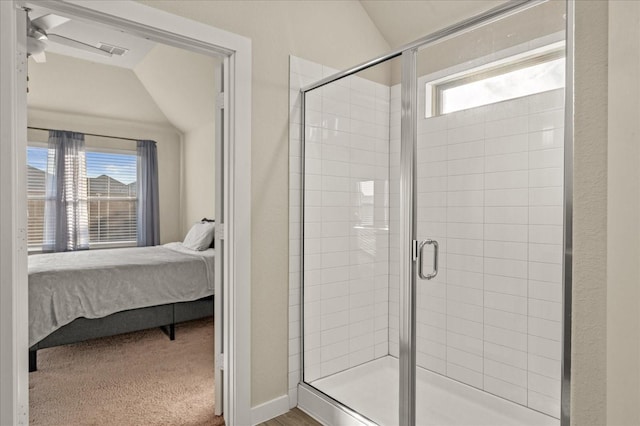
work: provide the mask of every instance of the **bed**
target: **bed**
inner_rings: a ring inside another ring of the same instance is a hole
[[[213,315],[214,249],[193,250],[180,243],[171,243],[159,246],[111,249],[29,255],[29,371],[37,370],[37,351],[40,349],[161,326],[173,341],[175,335],[175,324]]]

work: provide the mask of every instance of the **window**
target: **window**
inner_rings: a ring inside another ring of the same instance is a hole
[[[467,74],[455,79],[437,84],[427,84],[427,90],[433,87],[436,104],[435,111],[439,114],[445,114],[457,111],[531,95],[564,87],[565,75],[565,62],[563,51],[557,50],[552,52],[511,62],[473,73]]]
[[[87,149],[86,156],[88,199],[89,233],[90,247],[96,247],[114,245],[132,245],[136,244],[137,224],[137,196],[136,192],[137,158],[136,153],[109,152]],[[30,249],[38,250],[43,244],[44,213],[47,157],[48,151],[47,147],[31,146],[27,150],[28,174],[28,244]]]
[[[86,156],[87,172],[89,231],[89,244],[125,242],[136,243],[137,219],[136,169],[137,161],[136,154],[119,154],[100,152],[87,150]]]

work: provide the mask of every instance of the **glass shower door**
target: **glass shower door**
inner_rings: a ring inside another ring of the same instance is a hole
[[[417,103],[416,162],[416,239],[423,247],[417,261],[416,308],[416,425],[559,425],[562,339],[562,283],[564,124],[564,2],[548,2],[486,26],[419,50],[416,57]],[[428,242],[438,241],[438,259],[435,263],[435,245]],[[437,275],[429,280],[427,274],[433,274],[437,265]]]
[[[364,424],[395,425],[559,425],[561,416],[564,202],[565,2],[529,2],[496,18],[490,13],[482,25],[407,48],[393,58],[303,92],[303,238],[302,251],[303,385],[341,413],[347,412]],[[336,72],[321,66],[313,75],[330,75]],[[342,424],[341,417],[332,417],[329,423]]]
[[[390,132],[399,136],[400,114],[391,114],[392,80],[397,60],[389,60],[361,72],[306,92],[304,99],[304,148],[303,325],[303,346],[304,382],[363,418],[379,424],[397,425],[398,376],[397,365],[398,343],[397,330],[398,300],[393,298],[388,288],[398,285],[397,273],[398,261],[394,254],[398,246],[397,229],[391,232],[398,213],[399,192],[390,176],[393,161],[400,153],[390,149]]]

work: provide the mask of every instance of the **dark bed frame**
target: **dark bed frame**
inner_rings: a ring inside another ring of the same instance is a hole
[[[213,295],[193,301],[173,303],[122,311],[98,319],[79,318],[58,329],[34,345],[29,350],[29,372],[37,371],[37,351],[41,349],[81,342],[91,339],[110,336],[159,327],[167,334],[172,342],[175,338],[175,324],[187,321],[213,316]]]

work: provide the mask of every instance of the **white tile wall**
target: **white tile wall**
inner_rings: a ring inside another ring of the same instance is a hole
[[[418,120],[418,235],[419,239],[434,238],[440,242],[440,271],[436,279],[418,283],[418,362],[420,366],[554,416],[559,417],[561,332],[563,134],[563,89],[437,117]],[[390,319],[390,354],[397,356],[398,328],[398,266],[396,257],[398,237],[397,197],[400,137],[399,116],[399,85],[391,89],[390,168],[391,195]]]
[[[418,238],[436,238],[440,243],[440,272],[434,281],[420,281],[418,289],[418,362],[421,366],[554,416],[559,417],[562,251],[563,90],[559,90],[419,121],[418,154]],[[390,354],[398,356],[398,263],[394,255],[398,240],[397,194],[400,155],[399,85],[391,89],[390,173],[391,191],[390,323]]]
[[[563,90],[559,90],[419,121],[418,156],[418,237],[438,239],[441,252],[438,278],[418,283],[418,365],[558,418],[560,382],[563,143]],[[305,256],[305,379],[311,381],[385,355],[398,356],[399,272],[399,234],[400,86],[388,87],[359,78],[348,78],[310,93],[306,102],[308,126],[306,131]],[[335,71],[326,67],[291,57],[290,202],[290,405],[296,405],[296,386],[300,377],[300,227],[300,119],[299,88]]]
[[[305,380],[310,382],[388,354],[388,331],[389,181],[389,87],[355,76],[307,93],[306,101],[305,204],[305,293]],[[291,180],[300,179],[300,101],[297,89],[335,71],[292,56],[291,61]],[[297,297],[289,303],[292,308],[299,303],[299,247],[296,255],[291,257],[291,293]],[[300,206],[299,184],[292,186],[291,207],[298,218]],[[291,224],[298,232],[292,232],[291,245],[299,245],[299,221]],[[290,340],[298,342],[299,335],[290,335]],[[299,324],[291,328],[301,332]],[[295,378],[301,377],[296,368]]]

